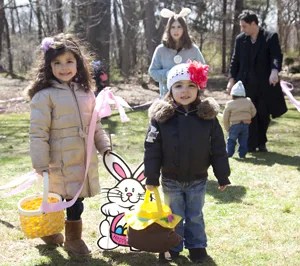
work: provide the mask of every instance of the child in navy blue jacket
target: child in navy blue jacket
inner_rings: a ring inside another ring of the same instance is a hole
[[[176,232],[183,237],[182,243],[170,250],[169,254],[163,253],[159,254],[159,260],[177,259],[184,246],[188,249],[191,261],[196,262],[202,262],[207,255],[206,249],[207,240],[202,209],[203,209],[209,165],[212,165],[214,173],[219,183],[219,188],[222,192],[230,182],[228,178],[230,171],[223,132],[221,127],[216,117],[220,106],[211,98],[201,101],[200,96],[200,90],[206,87],[208,66],[197,62],[190,62],[174,66],[168,74],[167,85],[169,91],[163,100],[159,100],[153,103],[149,110],[150,124],[145,143],[144,166],[145,164],[146,187],[150,190],[159,185],[160,175],[165,201],[174,213],[184,218],[176,228]]]

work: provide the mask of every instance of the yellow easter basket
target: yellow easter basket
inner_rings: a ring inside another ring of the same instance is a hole
[[[20,221],[20,225],[23,232],[27,238],[37,238],[52,235],[61,232],[64,228],[64,223],[65,217],[64,210],[58,211],[57,212],[43,213],[41,210],[41,206],[42,202],[56,203],[63,201],[60,195],[53,193],[48,193],[49,181],[48,172],[43,172],[44,185],[43,186],[43,194],[32,195],[22,198],[18,203],[18,209]]]
[[[125,219],[128,225],[127,238],[129,245],[140,250],[150,252],[164,252],[177,245],[182,241],[182,237],[175,232],[174,227],[181,221],[181,217],[172,213],[170,207],[162,203],[157,188],[153,190],[155,197],[155,201],[150,201],[150,191],[147,189],[143,203],[134,210],[125,214]]]

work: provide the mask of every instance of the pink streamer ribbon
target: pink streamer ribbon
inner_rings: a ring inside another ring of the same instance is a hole
[[[96,127],[96,123],[99,118],[110,116],[112,112],[110,105],[113,104],[116,106],[119,112],[121,121],[124,122],[130,121],[126,114],[124,107],[131,108],[125,100],[118,96],[116,96],[111,92],[109,87],[102,90],[98,95],[96,99],[96,104],[92,116],[90,123],[87,140],[87,153],[86,168],[84,178],[81,186],[72,200],[67,202],[50,203],[46,202],[42,202],[41,207],[41,211],[44,213],[56,212],[71,207],[75,202],[79,196],[83,188],[85,180],[87,176],[90,163],[93,146],[94,136]],[[13,186],[20,185],[8,193],[4,196],[7,197],[21,192],[29,188],[36,180],[36,173],[32,171],[17,179],[22,179],[21,185],[16,179],[4,186],[0,187],[0,190],[15,187]]]
[[[291,92],[294,88],[292,84],[282,80],[280,82],[281,88],[284,93],[288,98],[292,104],[296,107],[296,108],[300,113],[300,102],[295,99]]]
[[[5,185],[1,186],[0,185],[0,190],[4,190],[14,188],[10,192],[6,193],[2,196],[2,198],[6,198],[13,195],[20,193],[26,190],[31,187],[33,183],[37,182],[38,177],[35,171],[31,171],[13,180]]]

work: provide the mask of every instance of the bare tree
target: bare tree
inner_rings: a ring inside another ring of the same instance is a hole
[[[123,9],[122,16],[123,31],[122,44],[122,50],[121,73],[126,79],[129,75],[131,70],[136,63],[136,54],[137,56],[136,44],[138,29],[138,7],[136,1],[128,0],[123,0],[123,6],[122,4]]]
[[[63,32],[64,30],[63,11],[62,13],[62,0],[56,0],[56,24],[57,32]]]
[[[4,25],[5,15],[4,4],[4,0],[0,0],[0,59],[1,61],[2,49],[2,38],[4,30]]]
[[[144,16],[143,17],[143,23],[145,31],[146,49],[147,47],[148,55],[148,64],[149,64],[154,51],[158,43],[156,39],[157,36],[156,25],[155,17],[154,12],[154,2],[150,0],[146,0],[148,1],[140,1],[142,11]]]
[[[42,34],[42,26],[41,13],[41,9],[40,0],[36,0],[35,2],[36,6],[36,10],[34,9],[34,5],[32,0],[29,0],[29,1],[31,8],[35,14],[37,18],[37,22],[38,26],[37,24],[38,29],[37,27],[38,33],[38,38],[39,42],[41,42],[43,37]]]
[[[101,60],[108,64],[109,60],[110,43],[111,25],[111,0],[96,0],[98,1],[93,1],[93,5],[90,5],[89,8],[87,39],[91,45],[97,56]]]
[[[10,38],[9,25],[7,20],[5,16],[4,17],[4,23],[6,39],[7,50],[8,62],[8,75],[9,73],[12,77],[13,75],[13,57],[11,51],[11,42]]]
[[[115,48],[112,52],[114,56],[114,58],[118,66],[119,65],[120,67],[122,60],[122,56],[121,58],[122,52],[122,37],[121,28],[118,17],[118,6],[117,1],[113,0],[113,10],[114,26],[115,30],[114,33],[115,45],[114,43]]]
[[[244,8],[244,0],[236,0],[235,3],[233,17],[233,23],[232,36],[230,48],[230,59],[233,52],[235,40],[236,37],[240,32],[239,20],[238,17]]]
[[[223,18],[222,35],[222,73],[225,73],[226,71],[227,66],[226,63],[226,45],[227,41],[226,34],[227,16],[227,0],[223,0]]]
[[[14,16],[14,12],[13,12],[14,10],[13,5],[15,4],[13,0],[12,2],[8,3],[11,4],[10,9],[10,20],[11,26],[10,24],[11,28],[11,34],[14,35],[16,31],[15,30],[15,25]]]

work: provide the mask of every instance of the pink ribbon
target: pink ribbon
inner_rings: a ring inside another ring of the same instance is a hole
[[[292,84],[282,80],[281,79],[280,83],[282,91],[283,91],[290,101],[296,108],[300,113],[300,102],[295,99],[291,92],[294,88]]]
[[[85,179],[86,179],[91,159],[91,156],[94,143],[94,136],[96,127],[96,123],[99,118],[110,116],[112,112],[110,105],[113,104],[116,106],[120,114],[120,118],[122,122],[126,122],[130,120],[127,116],[123,107],[131,108],[125,100],[120,97],[116,96],[111,92],[109,88],[104,88],[98,95],[96,99],[96,104],[92,116],[90,123],[87,140],[87,153],[86,168],[84,178],[81,186],[72,200],[67,202],[49,203],[43,201],[41,205],[41,211],[45,213],[56,212],[71,207],[75,202],[79,196],[83,188]],[[0,188],[4,189],[14,187],[15,185],[19,185],[18,187],[8,193],[7,192],[7,197],[13,195],[23,191],[29,188],[36,180],[36,175],[34,171],[32,171],[24,175],[22,179],[22,184],[18,183],[17,179],[1,187]]]
[[[10,191],[2,196],[4,198],[20,193],[26,190],[31,187],[33,183],[37,182],[37,178],[38,178],[35,171],[31,171],[23,175],[0,187],[0,190],[4,190],[12,188],[15,188]]]

